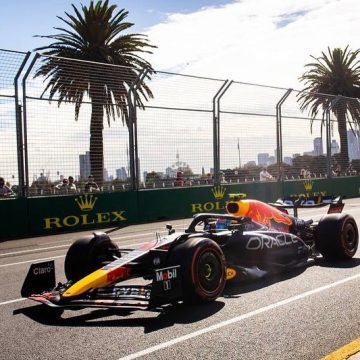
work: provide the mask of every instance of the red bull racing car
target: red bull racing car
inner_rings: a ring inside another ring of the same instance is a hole
[[[65,274],[68,282],[56,284],[55,277],[54,261],[48,261],[31,265],[21,291],[22,296],[58,309],[92,307],[127,307],[149,309],[180,301],[191,303],[212,301],[221,295],[227,281],[262,278],[267,275],[302,266],[312,259],[321,255],[327,259],[350,259],[355,255],[358,245],[358,230],[354,217],[341,213],[344,205],[341,199],[323,198],[299,199],[295,201],[288,199],[269,204],[254,200],[244,199],[241,194],[234,194],[226,206],[227,214],[202,213],[195,215],[188,228],[181,232],[175,232],[171,225],[167,225],[168,233],[165,237],[157,235],[155,240],[135,249],[119,249],[106,233],[97,233],[77,240],[69,247],[65,260]],[[297,209],[322,206],[329,206],[328,213],[317,222],[300,220],[297,216]],[[134,285],[134,278],[142,278],[148,281],[141,284]],[[293,215],[288,214],[288,209],[293,209]]]

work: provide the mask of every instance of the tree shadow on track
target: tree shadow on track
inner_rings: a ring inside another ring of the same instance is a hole
[[[197,322],[212,316],[223,308],[225,304],[219,300],[214,302],[198,305],[186,305],[182,304],[170,305],[155,311],[147,311],[120,309],[102,309],[90,310],[92,309],[81,310],[81,314],[72,316],[76,311],[67,310],[62,317],[59,312],[52,312],[53,309],[41,304],[25,308],[14,310],[13,315],[22,314],[39,323],[47,326],[84,327],[96,327],[100,326],[109,327],[144,327],[144,333],[148,333],[173,326],[175,324],[188,324]],[[152,317],[147,315],[136,317],[136,313],[142,313],[142,315],[151,313]]]

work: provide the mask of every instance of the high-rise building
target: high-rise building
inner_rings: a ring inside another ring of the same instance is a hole
[[[80,174],[80,178],[88,178],[88,177],[91,173],[90,156],[90,152],[88,151],[84,154],[80,154],[79,156]]]
[[[316,156],[324,155],[323,154],[323,144],[322,139],[321,137],[317,137],[313,140],[314,148],[313,155]]]
[[[125,167],[121,167],[120,169],[116,169],[116,178],[122,181],[125,181],[127,178],[127,172]]]
[[[261,166],[267,166],[269,162],[269,153],[260,153],[257,155],[258,159],[258,165]]]
[[[269,156],[268,165],[272,165],[276,163],[276,159],[275,156]]]
[[[336,154],[340,152],[340,147],[338,143],[334,138],[331,142],[331,155],[332,155]]]
[[[360,158],[360,152],[359,135],[359,131],[354,131],[350,129],[350,130],[347,131],[348,145],[348,150],[349,160],[358,159]]]
[[[107,170],[104,166],[103,171],[103,179],[104,181],[108,181],[109,175]]]

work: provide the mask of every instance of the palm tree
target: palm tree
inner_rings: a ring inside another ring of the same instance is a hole
[[[140,57],[138,53],[151,53],[150,49],[156,47],[149,44],[146,35],[123,33],[134,24],[124,21],[129,13],[123,9],[118,11],[116,5],[109,5],[108,0],[90,1],[89,7],[81,5],[81,12],[73,5],[74,15],[65,12],[67,18],[57,17],[70,28],[62,28],[54,27],[61,33],[39,37],[56,41],[47,46],[41,47],[35,50],[43,50],[42,64],[35,73],[35,77],[43,76],[47,82],[44,93],[48,92],[50,99],[56,98],[59,106],[64,102],[70,102],[75,104],[75,120],[78,119],[80,108],[86,96],[90,99],[91,107],[90,136],[90,158],[91,170],[96,182],[103,184],[103,142],[104,112],[106,113],[107,121],[110,127],[110,120],[120,116],[123,122],[129,125],[129,119],[127,93],[130,87],[143,69],[148,69],[148,75],[153,72],[150,63]],[[136,104],[143,108],[142,98],[146,100],[154,95],[143,80],[137,88]],[[99,66],[93,63],[112,64]],[[92,63],[80,62],[76,60],[89,61]]]
[[[299,78],[306,86],[299,94],[298,100],[302,111],[308,108],[312,119],[314,119],[321,110],[323,117],[329,107],[337,119],[341,150],[340,157],[341,165],[346,167],[349,161],[348,152],[347,129],[347,123],[349,123],[351,128],[354,126],[358,127],[360,123],[360,102],[353,98],[360,98],[360,63],[357,57],[360,52],[360,49],[352,52],[348,46],[343,50],[337,47],[332,50],[328,47],[328,54],[322,52],[322,56],[318,58],[311,56],[316,62],[304,65],[310,69]],[[332,96],[325,96],[325,94],[337,96],[342,96],[336,99]]]

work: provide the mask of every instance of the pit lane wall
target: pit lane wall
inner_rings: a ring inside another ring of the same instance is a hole
[[[0,200],[0,239],[5,240],[13,238],[42,235],[48,235],[61,232],[114,227],[122,227],[132,224],[190,217],[197,212],[224,212],[225,203],[230,193],[245,193],[247,197],[269,202],[275,201],[278,197],[293,195],[342,195],[346,197],[357,197],[360,193],[360,177],[340,177],[329,179],[313,179],[278,182],[232,184],[222,184],[217,186],[162,189],[123,192],[93,193],[53,197],[6,199]]]

